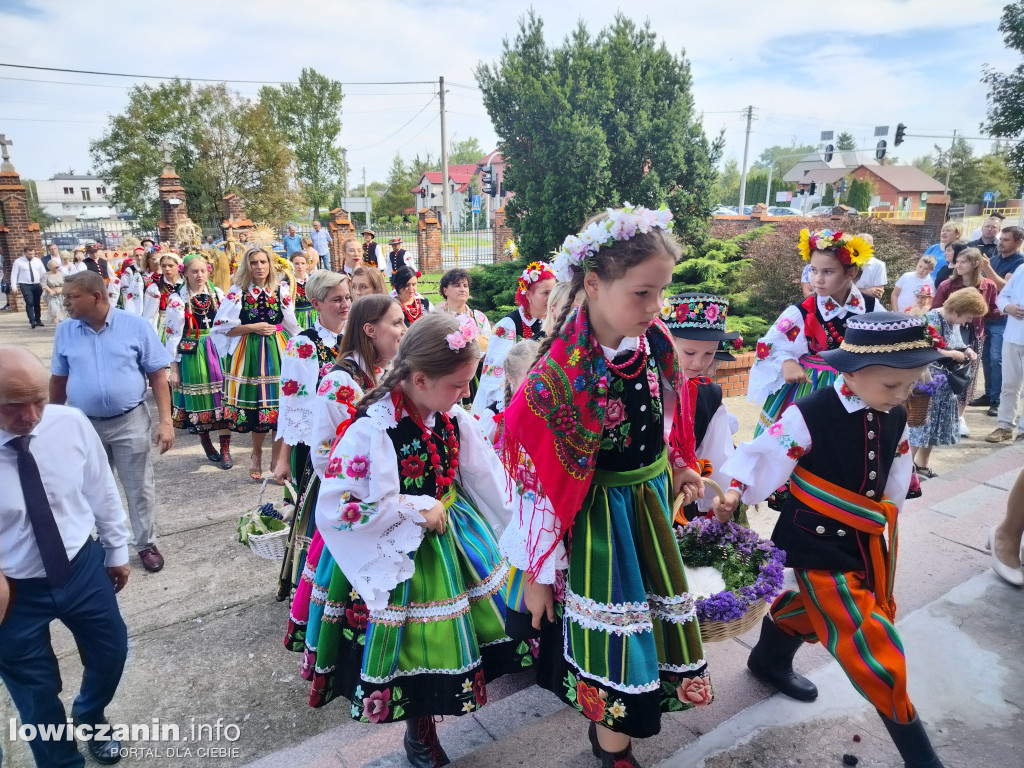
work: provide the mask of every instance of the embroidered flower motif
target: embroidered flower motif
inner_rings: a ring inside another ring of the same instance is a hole
[[[351,525],[360,521],[362,516],[360,508],[358,504],[354,502],[349,502],[342,507],[341,514],[341,519],[343,522]]]
[[[838,306],[834,300],[830,297],[824,303],[824,309],[829,313],[833,312],[838,309]]]
[[[802,457],[805,452],[803,448],[794,442],[787,451],[787,456],[792,459],[798,459]]]
[[[343,403],[353,403],[355,396],[355,391],[353,387],[346,385],[340,385],[334,395],[334,399],[338,402]]]
[[[402,470],[402,474],[411,479],[419,478],[424,474],[425,462],[417,455],[412,455],[401,460]]]
[[[648,385],[652,398],[658,398],[660,391],[659,375],[656,369],[648,368],[646,372]]]
[[[686,704],[692,704],[697,706],[701,706],[710,704],[712,700],[712,691],[709,679],[703,677],[687,678],[677,689],[677,695],[680,701]]]
[[[785,431],[783,425],[779,422],[775,422],[768,428],[767,432],[771,435],[776,437],[780,435]]]
[[[337,477],[342,470],[344,462],[339,458],[334,457],[330,459],[325,470],[325,476],[330,478]]]
[[[613,719],[620,719],[626,715],[626,706],[619,700],[617,700],[607,708],[608,715]]]
[[[906,455],[910,450],[909,440],[904,440],[897,446],[897,454],[900,456]]]
[[[486,684],[483,670],[479,669],[474,677],[473,686],[473,690],[475,701],[478,706],[482,706],[487,703]]]
[[[579,680],[576,687],[576,695],[577,703],[580,705],[583,715],[589,719],[599,722],[604,719],[605,709],[605,694],[597,688],[590,686],[583,681]]]
[[[717,304],[709,302],[704,309],[705,318],[712,323],[716,322],[719,316],[719,307]]]
[[[790,319],[786,318],[782,318],[776,325],[776,329],[781,333],[785,334],[796,326]]]
[[[550,424],[555,430],[568,432],[575,427],[576,421],[573,413],[573,409],[570,404],[566,403],[559,406],[555,412],[550,417]]]
[[[297,380],[288,379],[281,382],[281,394],[287,396],[295,395],[298,391],[299,388]]]
[[[348,476],[354,478],[365,478],[368,473],[368,468],[369,464],[368,457],[363,455],[355,455],[348,463],[345,471]]]
[[[759,360],[765,360],[770,354],[772,347],[771,343],[762,342],[758,341],[756,345],[756,358]]]
[[[625,408],[624,403],[619,399],[615,398],[610,400],[606,403],[604,429],[612,429],[618,426],[625,418]]]
[[[690,304],[684,302],[676,306],[675,311],[677,321],[683,322],[690,314]]]
[[[848,399],[852,399],[858,396],[854,393],[844,381],[840,387],[840,391],[841,395]]]
[[[363,603],[355,603],[352,607],[345,610],[346,620],[351,627],[362,630],[366,629],[369,617],[369,611],[367,606]]]
[[[800,332],[800,328],[794,325],[784,334],[790,342],[795,341]]]
[[[364,708],[363,713],[363,717],[367,718],[370,723],[377,723],[382,722],[387,719],[390,713],[390,709],[389,705],[391,696],[389,688],[384,690],[372,692],[369,697],[363,699]]]
[[[493,329],[492,334],[497,338],[504,338],[507,334],[507,330],[505,327],[498,325]]]
[[[857,308],[861,306],[861,299],[857,296],[852,293],[847,303],[850,307]]]
[[[311,357],[313,352],[313,345],[309,344],[296,345],[296,351],[299,358],[303,359],[307,359]]]

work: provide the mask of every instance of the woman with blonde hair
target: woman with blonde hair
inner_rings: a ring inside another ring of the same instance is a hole
[[[363,255],[360,245],[354,238],[343,241],[341,248],[342,254],[342,260],[341,271],[345,274],[352,276],[357,268],[363,265],[362,259]]]
[[[363,265],[356,267],[352,273],[352,301],[363,296],[373,294],[384,295],[388,294],[382,273],[377,268]]]
[[[937,286],[945,279],[940,277],[940,271],[949,266],[946,256],[946,250],[949,245],[960,240],[962,235],[962,228],[960,224],[948,220],[940,230],[939,242],[932,245],[924,251],[924,256],[930,256],[936,260],[932,270],[931,275]]]
[[[40,278],[40,282],[49,312],[50,323],[55,326],[67,318],[63,305],[62,298],[64,279],[62,268],[57,259],[51,259],[47,265],[47,273]]]
[[[262,451],[265,434],[277,429],[282,354],[288,339],[300,330],[295,317],[290,290],[287,284],[277,282],[272,255],[266,248],[255,246],[245,253],[232,279],[232,284],[216,315],[211,333],[221,357],[227,358],[224,373],[224,417],[232,431],[253,433],[253,449],[250,462],[250,476],[257,481],[262,477]],[[275,444],[272,454],[271,467],[279,446]]]
[[[156,329],[161,341],[165,341],[164,331],[167,302],[171,294],[176,293],[182,281],[180,267],[181,262],[178,255],[170,251],[161,253],[158,260],[159,272],[157,277],[149,283],[145,290],[143,305],[143,317]]]

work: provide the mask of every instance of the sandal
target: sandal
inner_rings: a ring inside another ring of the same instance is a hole
[[[938,477],[938,474],[933,471],[927,467],[918,467],[916,471],[918,475],[928,479]]]
[[[262,459],[262,450],[260,453],[252,452],[250,459],[250,468],[249,473],[251,478],[258,481],[262,478],[262,469],[261,465]]]

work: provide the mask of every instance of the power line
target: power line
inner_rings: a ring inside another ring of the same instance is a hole
[[[434,95],[413,117],[393,133],[377,142],[363,147],[348,150],[352,152],[366,151],[382,144],[394,137],[409,125],[432,104],[437,95]]]
[[[26,118],[0,117],[0,120],[25,122],[70,123],[103,123],[103,120],[79,120],[57,119],[44,119]]]
[[[280,81],[216,78],[188,77],[122,73],[27,65],[6,63],[0,62],[0,67],[66,73],[145,79],[171,80],[176,79],[204,82],[223,82],[257,84],[271,84],[275,85],[294,84],[296,81]],[[342,82],[341,86],[384,85],[406,85],[423,84],[434,85],[433,81],[355,81],[351,82]]]

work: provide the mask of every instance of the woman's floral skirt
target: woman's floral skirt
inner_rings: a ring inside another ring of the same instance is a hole
[[[179,365],[180,385],[171,388],[172,402],[172,422],[177,429],[192,428],[199,433],[226,428],[223,418],[223,378],[221,362],[207,330],[200,330],[198,338],[198,343],[193,353],[182,353]]]
[[[225,370],[224,405],[224,415],[230,429],[237,432],[255,432],[264,433],[276,430],[278,416],[281,367],[281,355],[289,336],[281,331],[268,336],[251,333],[241,337],[237,347],[230,357],[229,369]]]
[[[711,703],[713,696],[695,612],[695,599],[689,593],[671,522],[671,482],[666,460],[650,468],[620,473],[597,471],[582,509],[574,521],[563,595],[556,589],[558,621],[543,622],[536,647],[538,684],[556,694],[590,720],[640,739],[660,732],[661,714]],[[531,635],[523,598],[523,573],[515,570],[509,580],[510,605],[508,629],[513,638]]]

